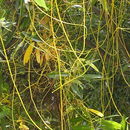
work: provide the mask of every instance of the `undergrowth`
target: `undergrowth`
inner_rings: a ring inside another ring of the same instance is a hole
[[[130,38],[129,34],[130,26],[129,18],[130,4],[129,0],[87,0],[89,1],[81,0],[47,0],[40,3],[36,0],[27,1],[19,0],[1,0],[0,3],[0,72],[0,129],[5,130],[15,130],[19,129],[24,130],[42,130],[46,129],[51,130],[94,130],[98,129],[107,130],[114,130],[118,129],[123,130],[128,130],[130,122],[129,116],[130,114],[130,83],[130,70],[129,72],[130,65],[129,44]]]

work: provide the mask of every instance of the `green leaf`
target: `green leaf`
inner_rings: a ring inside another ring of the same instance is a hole
[[[92,130],[94,129],[89,126],[86,126],[80,125],[78,126],[74,126],[73,125],[72,130]]]
[[[103,130],[121,130],[121,124],[118,123],[114,121],[106,120],[102,120],[101,123]]]
[[[126,130],[126,119],[123,115],[121,123],[121,130]]]
[[[101,79],[103,77],[101,75],[97,74],[86,74],[83,76],[86,80],[97,79]]]
[[[86,63],[86,65],[88,65],[94,69],[95,71],[99,72],[98,68],[92,63],[95,61],[87,60]]]
[[[82,122],[83,120],[84,119],[80,117],[77,117],[70,119],[70,121],[73,125],[74,124],[75,127],[77,125],[75,124]]]
[[[127,65],[124,65],[122,69],[123,71],[124,72],[129,70],[130,66],[130,64],[125,64]]]
[[[87,124],[85,123],[83,118],[81,117],[77,117],[70,119],[70,123],[72,124],[72,130],[94,130],[91,126],[91,124]],[[84,123],[86,124],[83,124]]]
[[[80,86],[77,85],[73,85],[71,88],[74,93],[79,97],[82,99],[83,97],[83,91]]]
[[[95,71],[99,72],[99,71],[96,66],[92,63],[88,65],[91,66]]]
[[[34,0],[39,6],[45,8],[47,12],[48,8],[46,5],[46,4],[44,0]]]
[[[50,72],[52,73],[48,73],[47,75],[49,78],[58,79],[60,78],[60,76],[59,72]],[[61,77],[68,77],[70,75],[67,73],[61,72]]]

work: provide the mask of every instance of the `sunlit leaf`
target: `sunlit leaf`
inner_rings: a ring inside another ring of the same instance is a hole
[[[24,55],[23,63],[25,66],[26,62],[27,64],[30,58],[30,56],[33,50],[34,43],[31,43],[26,50],[25,54]]]
[[[102,113],[99,111],[92,109],[87,109],[88,111],[93,113],[100,117],[104,117],[103,113]]]
[[[121,130],[121,124],[118,123],[114,121],[108,120],[102,120],[101,123],[103,130]]]
[[[99,72],[98,68],[93,64],[93,61],[87,60],[86,63],[86,65],[88,65],[94,69],[95,71]]]
[[[39,6],[45,8],[47,10],[48,10],[48,6],[47,8],[46,4],[44,0],[34,0]]]
[[[41,64],[40,63],[40,50],[38,49],[36,49],[36,57],[37,63]]]
[[[21,130],[29,130],[28,126],[27,126],[21,122],[19,128]]]
[[[99,72],[98,68],[92,63],[90,65],[95,71]]]

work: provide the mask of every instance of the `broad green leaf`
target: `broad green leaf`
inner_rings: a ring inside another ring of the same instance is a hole
[[[114,121],[108,120],[102,120],[101,123],[103,130],[121,130],[121,124],[118,123]]]
[[[103,77],[101,75],[97,74],[86,74],[83,76],[86,80],[97,79],[101,79]]]
[[[46,4],[44,0],[34,0],[39,6],[45,8],[47,12],[48,8],[46,5]]]
[[[23,63],[25,66],[26,62],[27,64],[29,60],[32,52],[33,50],[34,42],[30,44],[26,50],[26,51],[24,55]]]
[[[59,72],[50,72],[52,73],[48,73],[47,75],[49,78],[58,79],[60,78],[60,76]],[[67,73],[61,72],[61,77],[68,77],[70,75]]]
[[[93,113],[100,117],[104,117],[103,113],[102,113],[99,111],[92,109],[87,109],[88,111]]]
[[[71,119],[70,120],[70,121],[73,125],[74,123],[74,126],[78,123],[83,121],[83,118],[81,117],[75,117]]]

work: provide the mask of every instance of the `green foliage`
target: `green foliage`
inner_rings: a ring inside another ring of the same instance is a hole
[[[83,130],[94,130],[90,127],[88,126],[84,126],[80,125],[82,126],[76,126],[72,127],[72,130],[80,130],[78,129]]]
[[[121,124],[118,123],[114,121],[107,120],[103,120],[101,121],[102,129],[105,130],[121,130]]]
[[[34,0],[38,5],[46,9],[47,10],[48,10],[48,6],[47,8],[46,4],[44,0]]]
[[[7,107],[9,106],[4,105],[0,105],[0,128],[1,126],[2,130],[6,130],[9,126],[10,127],[9,119],[7,119],[11,117],[11,109]]]
[[[69,74],[62,72],[58,73],[60,72],[50,72],[52,73],[48,73],[47,76],[50,78],[55,79],[59,79],[60,77],[64,78],[62,77],[68,77],[69,75]]]
[[[28,129],[73,130],[93,130],[97,129],[108,130],[129,130],[130,100],[130,91],[129,86],[130,80],[129,45],[130,38],[129,31],[130,21],[129,23],[130,11],[129,2],[124,0],[120,1],[116,0],[112,1],[104,0],[92,0],[88,1],[74,0],[57,0],[53,1],[47,0],[30,0],[26,1],[20,0],[19,1],[13,0],[1,0],[0,3],[1,8],[0,9],[0,129]]]

